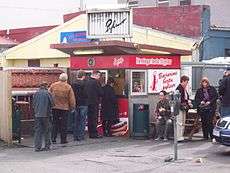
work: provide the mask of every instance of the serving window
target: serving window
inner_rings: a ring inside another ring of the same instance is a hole
[[[147,93],[147,74],[146,70],[132,70],[131,73],[131,95],[146,95]]]

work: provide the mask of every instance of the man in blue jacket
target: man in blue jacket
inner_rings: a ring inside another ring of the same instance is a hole
[[[51,95],[48,91],[47,86],[48,86],[46,82],[42,82],[39,89],[35,94],[33,100],[33,105],[35,121],[35,132],[34,137],[35,151],[37,152],[45,150],[44,151],[50,150],[51,140],[51,135],[50,131],[51,127],[50,119],[51,113],[51,109],[53,105],[53,100]],[[42,140],[44,134],[45,142],[45,148],[42,148]]]

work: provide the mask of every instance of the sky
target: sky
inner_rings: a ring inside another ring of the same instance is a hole
[[[0,0],[0,30],[3,29],[21,28],[26,27],[40,26],[60,24],[63,22],[62,17],[63,14],[74,12],[78,11],[80,5],[80,0]],[[116,4],[117,0],[84,0],[84,3],[87,8],[98,7],[102,5],[109,4]]]

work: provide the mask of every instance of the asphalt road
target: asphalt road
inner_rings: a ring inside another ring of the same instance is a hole
[[[52,150],[47,152],[34,152],[33,148],[28,147],[6,148],[0,148],[0,173],[80,173],[113,173],[117,172],[122,173],[178,173],[183,172],[190,173],[229,173],[230,169],[230,147],[219,146],[206,141],[196,141],[181,143],[179,144],[178,161],[168,162],[164,162],[165,158],[173,154],[173,145],[169,142],[156,142],[152,140],[136,140],[120,138],[104,138],[102,139],[88,140],[80,143],[72,142],[64,146],[59,144],[53,146]]]

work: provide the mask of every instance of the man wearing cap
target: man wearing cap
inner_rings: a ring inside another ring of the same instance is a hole
[[[48,91],[46,82],[43,82],[40,86],[39,90],[34,94],[33,101],[33,105],[35,121],[35,137],[34,141],[35,147],[35,151],[38,152],[44,150],[49,150],[50,148],[51,143],[50,131],[51,124],[50,123],[51,109],[53,105],[53,100],[51,95]],[[42,149],[42,140],[44,134],[45,142],[45,148]]]
[[[75,96],[71,86],[67,83],[68,77],[66,73],[62,73],[59,77],[59,81],[52,84],[49,89],[52,95],[54,100],[53,115],[53,127],[52,142],[55,143],[56,143],[57,134],[58,130],[60,132],[61,140],[61,144],[63,144],[67,143],[67,120],[69,111],[74,110],[75,108]]]
[[[224,117],[229,116],[230,118],[230,67],[228,67],[223,78],[220,82],[218,90],[219,92],[220,97],[221,95],[221,108],[220,113],[221,111],[221,117]]]

